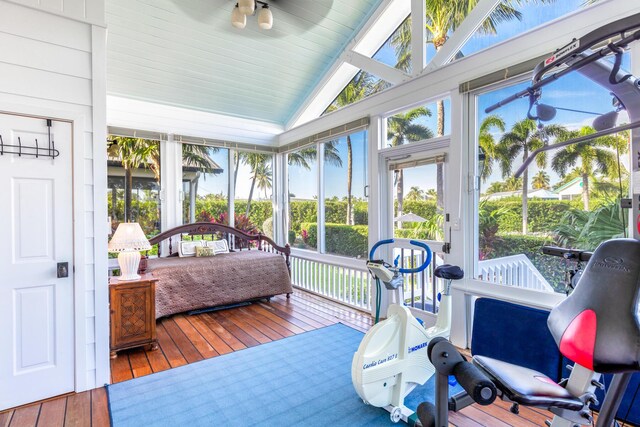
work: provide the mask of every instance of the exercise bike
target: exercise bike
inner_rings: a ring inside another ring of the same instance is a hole
[[[563,301],[551,310],[548,320],[548,327],[562,354],[574,363],[569,378],[557,384],[543,373],[484,356],[474,356],[471,364],[465,362],[455,347],[445,339],[435,339],[429,344],[428,355],[438,373],[436,380],[436,403],[423,402],[418,406],[417,413],[423,427],[448,427],[448,410],[457,411],[473,403],[490,404],[496,396],[509,403],[546,409],[555,414],[554,420],[546,424],[552,427],[570,427],[593,424],[590,406],[597,404],[595,390],[602,387],[601,374],[607,373],[614,374],[596,423],[595,427],[611,427],[633,372],[640,372],[640,314],[637,309],[640,299],[640,241],[629,239],[614,239],[601,244],[592,255],[574,291]],[[449,398],[446,377],[452,373],[461,375],[466,394]]]
[[[436,268],[434,272],[436,276],[447,280],[441,296],[439,311],[435,326],[427,329],[422,324],[403,303],[403,274],[421,273],[432,261],[432,253],[428,246],[422,242],[411,240],[411,244],[419,247],[425,251],[426,257],[422,265],[416,268],[398,268],[398,257],[392,266],[384,261],[374,259],[375,252],[380,246],[394,243],[393,238],[376,243],[371,250],[367,266],[375,280],[377,288],[376,309],[376,323],[366,334],[353,358],[352,365],[352,380],[355,390],[365,403],[378,407],[383,407],[390,412],[390,417],[393,422],[403,420],[412,425],[418,420],[416,414],[404,405],[404,399],[416,386],[424,384],[435,372],[427,357],[426,348],[430,340],[436,337],[449,337],[451,321],[451,302],[450,289],[452,280],[461,279],[464,275],[460,267],[445,265]],[[389,306],[386,319],[378,323],[382,289],[381,282],[395,297],[395,303]]]

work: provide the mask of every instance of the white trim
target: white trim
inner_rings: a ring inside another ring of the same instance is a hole
[[[107,217],[108,213],[106,192],[107,186],[107,154],[106,149],[100,149],[107,141],[106,120],[106,29],[99,26],[92,26],[92,117],[93,145],[94,149],[92,154],[93,164],[93,199],[94,212],[93,216],[94,244],[94,290],[95,305],[94,309],[95,323],[95,363],[96,367],[95,384],[87,384],[90,388],[102,385],[110,382],[109,327],[108,265],[107,239],[108,231]]]
[[[284,131],[284,127],[278,124],[222,115],[214,113],[194,110],[172,106],[108,95],[107,100],[107,122],[109,126],[153,132],[168,133],[179,135],[186,135],[196,138],[205,138],[223,141],[228,141],[259,146],[274,146],[277,142],[277,135]]]
[[[231,172],[228,175],[228,194],[227,198],[228,202],[227,204],[228,216],[228,223],[230,227],[235,227],[235,187],[236,183],[234,178],[236,173],[235,168],[236,165],[234,159],[236,150],[229,149],[227,159],[227,170]]]
[[[317,246],[316,250],[320,253],[324,255],[326,246],[325,243],[325,190],[324,182],[325,156],[324,143],[319,142],[316,144],[317,160],[317,217],[316,221],[317,227]]]
[[[394,85],[407,80],[411,77],[398,69],[389,66],[371,58],[354,51],[349,51],[342,55],[342,60],[352,65],[378,77]]]
[[[498,5],[502,0],[480,0],[459,26],[435,55],[426,67],[425,72],[429,72],[449,62],[458,52],[484,22]]]
[[[428,151],[441,150],[445,149],[451,145],[451,135],[444,135],[446,136],[436,137],[424,140],[408,143],[397,146],[387,147],[380,149],[379,153],[385,157],[386,160],[392,157],[405,155],[420,154],[420,157],[426,157],[421,155]]]
[[[426,65],[426,2],[423,0],[411,0],[411,39],[412,61],[412,75],[416,76],[422,73]],[[415,17],[421,17],[418,19]]]
[[[291,256],[306,260],[334,265],[363,271],[367,271],[366,265],[366,261],[363,259],[352,258],[329,254],[322,254],[314,251],[296,248],[291,248]]]
[[[473,296],[494,298],[530,307],[549,310],[565,299],[566,295],[559,293],[544,292],[514,287],[494,284],[473,279],[470,279],[452,285],[452,288],[463,292],[467,295]]]

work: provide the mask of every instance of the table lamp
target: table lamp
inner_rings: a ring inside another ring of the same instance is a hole
[[[141,257],[139,251],[146,250],[150,250],[151,246],[149,242],[138,223],[120,223],[117,229],[109,243],[108,248],[109,252],[118,253],[118,261],[121,272],[120,281],[127,281],[140,279],[141,275],[137,274]]]

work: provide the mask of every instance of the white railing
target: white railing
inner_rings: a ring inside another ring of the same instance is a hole
[[[435,267],[444,263],[443,258],[443,254],[433,251],[431,264],[420,273],[406,274],[404,277],[404,300],[406,305],[421,310],[433,313],[436,313],[438,304],[437,295],[440,289],[436,284],[438,279],[434,275]],[[394,260],[398,255],[400,256],[398,265],[402,268],[416,268],[423,264],[426,255],[424,251],[417,247],[409,244],[405,239],[396,239],[396,243],[393,252]],[[430,248],[442,248],[443,242],[434,242],[428,241]]]
[[[293,249],[291,255],[292,281],[294,286],[346,305],[367,311],[371,310],[371,278],[364,259],[355,259],[301,250]],[[435,313],[437,309],[437,287],[433,287],[436,280],[433,274],[434,267],[443,263],[441,254],[434,254],[434,260],[429,267],[420,273],[404,275],[404,297],[406,305],[419,309]],[[424,262],[425,252],[415,246],[410,245],[402,239],[396,239],[392,254],[394,258],[400,254],[398,267],[411,268],[418,267]],[[432,248],[439,248],[443,245],[439,242],[427,242]]]
[[[292,280],[294,286],[319,295],[334,301],[359,309],[369,311],[371,308],[370,277],[364,260],[352,259],[297,250],[293,250],[291,256]]]
[[[478,279],[496,284],[504,285],[547,292],[554,292],[554,289],[531,262],[526,255],[522,254],[515,255],[488,260],[479,261],[478,266]]]

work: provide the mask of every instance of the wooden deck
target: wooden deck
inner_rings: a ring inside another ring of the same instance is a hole
[[[112,382],[116,383],[261,344],[339,322],[365,332],[373,323],[371,316],[301,291],[296,291],[288,301],[285,297],[276,297],[269,303],[259,303],[244,307],[191,316],[179,315],[160,320],[157,325],[157,330],[160,347],[156,352],[139,349],[120,352],[119,357],[111,362]],[[91,426],[100,427],[109,425],[106,393],[104,387],[92,391],[64,396],[6,411],[0,413],[0,427],[48,426]],[[544,420],[551,418],[549,413],[522,407],[519,415],[512,414],[507,404],[498,402],[490,407],[471,406],[458,413],[451,413],[450,424],[461,427],[489,426],[494,427],[521,426],[544,426]]]

